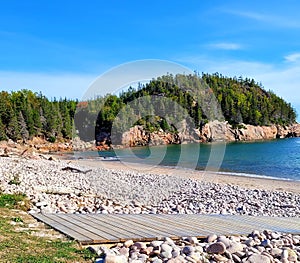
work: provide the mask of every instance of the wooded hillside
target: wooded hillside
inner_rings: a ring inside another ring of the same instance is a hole
[[[102,132],[111,133],[112,124],[120,134],[130,127],[126,126],[126,121],[132,125],[141,125],[147,130],[151,132],[159,130],[176,133],[176,127],[171,123],[177,123],[179,114],[186,114],[181,110],[184,109],[196,128],[201,128],[207,121],[215,119],[226,120],[233,126],[242,123],[256,125],[269,125],[273,124],[286,125],[296,122],[296,113],[290,104],[286,102],[271,91],[267,91],[252,79],[234,78],[228,78],[217,73],[211,75],[207,74],[181,75],[168,75],[157,78],[144,85],[140,84],[136,90],[132,87],[118,95],[108,95],[86,102],[80,102],[66,99],[50,100],[41,94],[26,90],[8,93],[4,91],[0,92],[0,140],[11,139],[15,141],[26,140],[35,136],[39,136],[53,142],[58,138],[71,139],[74,131],[78,133],[81,139],[88,141],[94,140]],[[116,121],[116,116],[122,116],[121,120]],[[148,115],[142,115],[146,108]],[[75,129],[72,128],[75,122]]]
[[[259,84],[252,79],[234,78],[228,78],[217,73],[212,75],[207,74],[197,75],[169,75],[158,78],[145,85],[139,85],[138,89],[129,88],[127,92],[122,92],[119,96],[113,95],[108,95],[104,98],[99,98],[93,105],[102,105],[97,118],[96,130],[96,134],[103,132],[110,132],[113,122],[115,127],[121,131],[125,130],[121,122],[114,122],[116,115],[121,112],[123,120],[140,119],[134,124],[143,125],[146,130],[153,131],[160,129],[164,131],[176,132],[176,128],[168,124],[165,118],[158,114],[141,118],[137,117],[142,113],[141,108],[157,107],[160,112],[174,113],[169,109],[174,109],[174,101],[187,110],[189,115],[193,120],[195,128],[201,128],[203,124],[213,119],[226,120],[233,126],[237,126],[241,123],[255,125],[269,125],[273,124],[286,125],[296,122],[296,113],[291,104],[286,102],[271,91],[267,91]],[[153,95],[170,99],[157,104],[148,96]],[[177,121],[172,116],[168,116],[168,120]],[[91,112],[97,113],[92,107]],[[141,101],[137,98],[146,98]],[[175,114],[180,114],[177,110]],[[122,110],[126,106],[126,110]]]

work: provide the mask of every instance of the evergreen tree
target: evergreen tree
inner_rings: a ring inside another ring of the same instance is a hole
[[[29,139],[29,133],[27,129],[27,125],[23,116],[22,112],[20,110],[18,118],[18,126],[20,133],[22,139],[25,140]]]
[[[0,119],[0,141],[7,140],[5,125],[3,123],[1,117]]]
[[[7,136],[14,141],[20,140],[22,138],[21,135],[19,128],[18,120],[16,115],[14,114],[16,113],[12,113],[11,118],[10,116],[10,121],[7,127],[6,132]]]

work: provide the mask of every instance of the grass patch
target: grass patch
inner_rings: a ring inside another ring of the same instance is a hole
[[[84,263],[82,262],[94,262],[96,256],[88,250],[81,249],[76,241],[63,240],[58,238],[54,239],[49,237],[40,237],[32,234],[32,231],[42,231],[40,230],[33,230],[28,227],[29,223],[33,222],[32,217],[26,213],[15,209],[21,203],[26,201],[26,197],[23,195],[14,195],[0,194],[0,262],[35,263],[72,262]],[[21,231],[17,229],[23,228],[24,230]]]
[[[16,209],[27,210],[28,210],[30,203],[29,205],[29,200],[27,199],[25,194],[0,194],[0,208]]]

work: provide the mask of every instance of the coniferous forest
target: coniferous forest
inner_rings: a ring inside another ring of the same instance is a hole
[[[110,132],[113,124],[121,132],[129,128],[124,123],[115,121],[116,116],[121,114],[123,118],[138,120],[131,125],[142,125],[146,130],[153,131],[160,129],[171,132],[176,132],[176,128],[172,126],[158,113],[149,109],[154,106],[149,96],[153,96],[169,99],[163,101],[159,99],[157,108],[162,112],[172,113],[167,120],[176,121],[174,111],[174,102],[186,110],[197,128],[213,118],[227,121],[232,125],[246,124],[259,125],[269,125],[273,124],[286,125],[296,122],[296,113],[292,106],[271,91],[267,91],[253,79],[243,78],[229,78],[217,73],[200,75],[196,73],[192,75],[168,75],[157,78],[144,85],[140,84],[137,88],[131,88],[116,95],[108,94],[104,97],[100,97],[86,102],[65,99],[53,100],[48,99],[40,93],[34,93],[28,90],[24,90],[10,93],[3,90],[0,94],[0,140],[11,139],[15,141],[28,139],[39,136],[53,143],[57,138],[71,139],[74,129],[82,140],[93,140],[101,132]],[[152,116],[144,116],[140,117],[140,113],[143,108],[153,113]],[[220,116],[213,105],[217,103],[220,107],[223,116]],[[75,122],[76,129],[72,128]],[[138,98],[145,98],[143,101]]]
[[[39,136],[46,139],[51,142],[55,142],[57,138],[72,139],[73,121],[77,102],[72,100],[62,99],[58,100],[54,99],[51,101],[41,94],[34,93],[28,90],[22,90],[20,91],[9,93],[3,90],[0,94],[0,140],[5,140],[10,139],[14,141],[24,140],[25,141],[34,137]]]
[[[117,130],[124,131],[129,127],[122,128],[123,122],[114,122],[115,118],[119,112],[122,112],[122,119],[139,119],[135,124],[143,125],[145,129],[151,132],[160,129],[171,132],[176,132],[176,128],[168,125],[165,118],[149,116],[140,119],[138,117],[142,108],[151,107],[153,103],[145,99],[142,101],[136,99],[153,95],[169,98],[156,106],[160,112],[168,112],[168,109],[174,109],[174,101],[188,111],[188,115],[192,118],[195,127],[200,129],[203,124],[214,119],[225,120],[235,127],[242,123],[254,125],[270,125],[272,124],[285,125],[291,124],[296,122],[296,113],[291,104],[286,102],[271,91],[267,91],[259,84],[252,79],[234,78],[225,77],[217,73],[213,74],[203,74],[200,76],[196,73],[193,75],[169,75],[158,78],[145,85],[141,85],[136,89],[131,88],[127,91],[122,93],[118,96],[114,95],[108,95],[104,98],[99,98],[95,105],[101,105],[96,124],[96,135],[103,131],[110,132],[113,122]],[[93,110],[93,104],[90,104],[90,114],[97,114],[97,111]],[[217,106],[221,107],[222,116],[216,110]],[[168,116],[168,120],[176,121],[173,116]],[[122,110],[126,104],[131,106],[126,106],[126,110]],[[169,111],[172,115],[172,110]]]

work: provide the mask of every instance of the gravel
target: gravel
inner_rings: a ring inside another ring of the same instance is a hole
[[[254,189],[248,189],[236,186],[204,182],[199,180],[182,178],[170,175],[160,175],[147,173],[143,174],[135,171],[110,170],[105,168],[93,168],[76,165],[67,161],[59,160],[27,160],[19,158],[1,158],[0,159],[0,188],[6,193],[25,193],[32,202],[31,212],[74,213],[132,214],[155,214],[159,213],[168,214],[234,214],[258,216],[300,217],[300,194],[285,192]]]
[[[32,202],[30,213],[48,212],[55,213],[82,213],[125,214],[154,214],[158,213],[169,214],[230,214],[262,216],[300,217],[300,195],[287,192],[248,189],[231,185],[223,185],[172,176],[114,170],[78,166],[67,161],[59,160],[27,160],[19,158],[9,158],[1,157],[0,162],[0,190],[5,193],[25,193]],[[94,246],[89,248],[98,255],[96,262],[116,263],[129,262],[136,263],[151,262],[155,263],[174,262],[199,262],[210,263],[219,262],[244,263],[299,262],[300,258],[300,235],[295,235],[277,232],[256,230],[248,235],[232,236],[219,236],[212,234],[202,239],[195,237],[183,237],[179,240],[173,240],[167,237],[163,239],[145,243],[129,240],[109,248],[105,246]]]
[[[217,236],[216,241],[209,242],[210,236],[199,240],[195,237],[184,237],[179,240],[174,241],[166,238],[161,241],[154,241],[146,243],[136,242],[130,241],[130,247],[123,243],[117,244],[109,248],[102,246],[94,246],[89,248],[100,257],[95,262],[105,262],[109,263],[124,262],[140,263],[147,262],[167,262],[171,263],[176,262],[197,262],[208,263],[221,262],[234,263],[242,262],[246,263],[299,262],[300,258],[300,236],[290,234],[268,231],[254,231],[248,235],[234,236]],[[265,242],[269,244],[267,247],[261,244]]]

